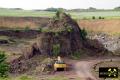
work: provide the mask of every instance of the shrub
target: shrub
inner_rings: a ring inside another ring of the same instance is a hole
[[[72,16],[70,14],[66,14],[70,17]]]
[[[79,51],[77,51],[73,53],[71,57],[74,59],[80,59],[80,55],[81,55]]]
[[[73,28],[68,26],[67,28],[66,26],[66,28],[68,32],[72,32],[73,30]]]
[[[102,19],[105,19],[103,16]]]
[[[27,25],[24,30],[25,31],[29,31],[30,29],[29,25],[28,27]]]
[[[9,70],[9,65],[5,62],[6,58],[5,52],[1,51],[0,52],[0,77],[6,77]]]
[[[83,40],[85,40],[87,35],[87,30],[86,32],[85,28],[81,30],[81,36]]]
[[[38,30],[40,32],[42,32],[42,28],[40,26]]]
[[[65,30],[69,32],[72,32],[73,30],[73,28],[72,27],[67,25],[68,24],[63,25],[65,26]]]
[[[100,17],[99,15],[99,19],[102,19],[101,15]]]
[[[60,53],[60,44],[54,44],[53,47],[53,54],[54,56],[58,56]]]
[[[64,11],[61,7],[60,9],[57,10],[56,15],[57,18],[60,19],[60,15],[65,12]]]
[[[21,75],[20,80],[32,80],[32,78],[30,78],[27,76],[22,76]]]
[[[59,32],[55,32],[55,36],[58,37],[59,36]]]
[[[95,19],[95,16],[93,16],[92,19]]]
[[[15,31],[17,33],[21,31],[17,29],[13,31]]]
[[[17,27],[13,30],[16,32],[20,32],[20,31],[19,27]]]

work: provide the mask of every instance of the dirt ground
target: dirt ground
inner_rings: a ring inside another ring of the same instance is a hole
[[[79,24],[81,28],[85,28],[87,30],[97,32],[104,32],[112,34],[116,34],[120,32],[119,26],[117,25],[120,25],[120,19],[115,19],[109,20],[111,19],[107,19],[103,20],[82,20],[78,21],[78,25]]]
[[[72,64],[71,67],[72,65],[72,70],[71,71],[61,72],[56,72],[58,73],[54,75],[57,75],[64,74],[64,76],[69,78],[69,80],[78,80],[79,77],[79,80],[104,80],[99,78],[93,74],[93,69],[94,65],[102,61],[110,61],[112,58],[112,61],[120,61],[120,58],[118,57],[97,57],[99,58],[95,57],[97,58],[90,57],[88,58],[77,60],[67,60],[66,58],[65,62],[66,60],[68,64]],[[99,75],[98,73],[97,75]]]
[[[22,28],[25,29],[23,28],[28,27],[32,29],[36,29],[37,28],[46,26],[47,23],[48,25],[49,18],[33,17],[0,17],[0,29],[4,29],[9,28],[7,29],[11,28],[9,29],[13,28],[11,29],[17,29],[21,28],[20,29]],[[115,34],[120,32],[120,27],[117,25],[120,25],[120,19],[111,19],[113,20],[109,19],[105,19],[101,20],[82,20],[78,21],[80,20],[77,21],[80,26],[80,28],[84,28],[90,31],[99,32],[104,32],[113,34],[113,33]]]
[[[67,78],[63,80],[103,80],[105,79],[101,79],[97,76],[100,74],[94,74],[93,68],[95,64],[99,63],[100,62],[107,61],[111,61],[112,58],[112,61],[120,61],[120,58],[118,57],[89,57],[87,58],[83,58],[83,59],[81,58],[80,60],[76,60],[66,59],[66,58],[64,59],[67,64],[68,64],[71,69],[69,71],[57,72],[53,72],[46,74],[42,74],[44,75],[38,74],[36,75],[38,80],[47,80],[47,78],[55,77],[56,76],[64,77]],[[57,79],[52,79],[55,80],[60,80],[56,78]],[[52,80],[51,78],[50,80]],[[111,78],[110,80],[112,80]],[[119,80],[118,78],[117,80]]]

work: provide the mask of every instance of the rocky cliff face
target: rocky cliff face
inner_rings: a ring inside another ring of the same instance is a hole
[[[79,51],[82,47],[83,49],[83,40],[80,34],[81,34],[81,31],[77,23],[73,20],[67,15],[63,13],[61,17],[60,17],[58,21],[58,19],[54,20],[56,19],[51,19],[49,23],[46,28],[46,29],[50,31],[46,32],[41,33],[38,37],[38,39],[37,43],[40,50],[42,54],[46,53],[50,55],[52,55],[53,47],[53,45],[58,44],[60,45],[60,54],[65,55],[66,55],[76,52],[74,51]]]
[[[52,55],[53,51],[53,45],[58,44],[60,44],[60,55],[65,55],[74,54],[76,52],[81,52],[83,51],[92,55],[98,55],[94,53],[98,53],[103,52],[108,50],[104,49],[103,45],[101,45],[97,40],[93,40],[95,41],[85,38],[85,36],[81,36],[85,33],[82,33],[82,32],[76,21],[71,18],[71,17],[64,13],[63,13],[59,15],[59,18],[55,18],[50,20],[49,23],[46,28],[49,32],[44,32],[42,33],[38,36],[37,45],[40,50],[42,54],[47,54]],[[93,42],[96,44],[95,46],[93,43]],[[85,54],[84,52],[83,54]]]

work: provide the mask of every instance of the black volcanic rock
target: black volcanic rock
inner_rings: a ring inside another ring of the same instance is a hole
[[[47,54],[52,55],[53,52],[51,51],[53,51],[52,46],[55,44],[60,44],[60,54],[62,55],[66,55],[76,52],[74,51],[78,51],[84,47],[83,44],[83,40],[81,36],[81,30],[78,25],[76,21],[71,18],[71,17],[64,13],[60,14],[60,15],[59,19],[52,19],[50,20],[48,26],[47,24],[46,30],[48,30],[48,32],[44,32],[39,35],[37,44],[42,54]]]
[[[60,44],[60,55],[67,55],[74,54],[76,52],[85,54],[86,53],[87,53],[91,55],[98,55],[94,53],[100,53],[106,51],[102,45],[97,41],[96,40],[92,41],[88,39],[82,37],[85,37],[81,35],[83,34],[82,32],[76,21],[74,20],[68,15],[64,13],[60,13],[62,14],[59,14],[59,17],[55,17],[49,21],[49,23],[45,29],[47,30],[44,31],[38,36],[37,45],[41,52],[41,54],[44,54],[53,55],[53,45],[58,44]],[[92,43],[95,42],[95,44]],[[99,45],[100,47],[97,46]]]

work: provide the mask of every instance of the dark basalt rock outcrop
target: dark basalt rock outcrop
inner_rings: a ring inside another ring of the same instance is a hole
[[[41,33],[38,37],[37,44],[37,45],[39,48],[42,54],[47,54],[52,55],[52,46],[56,44],[60,44],[60,54],[63,55],[68,55],[75,52],[76,51],[78,51],[84,47],[83,44],[83,40],[81,36],[81,31],[77,23],[67,15],[64,13],[62,13],[60,17],[58,18],[60,19],[51,19],[49,23],[46,28],[46,29],[50,31],[46,32]]]
[[[53,47],[51,47],[55,44],[60,44],[60,55],[67,55],[74,54],[76,52],[80,52],[84,50],[84,52],[88,53],[90,53],[90,55],[95,55],[95,53],[99,53],[104,51],[108,51],[106,50],[105,50],[103,46],[97,41],[96,40],[92,41],[88,39],[84,36],[83,35],[83,34],[79,26],[76,21],[71,18],[71,17],[64,13],[62,13],[59,15],[59,19],[58,17],[50,20],[48,25],[47,25],[46,29],[50,31],[46,32],[41,33],[38,37],[37,44],[37,45],[39,49],[41,52],[41,54],[45,54],[52,55]],[[95,44],[97,45],[93,45],[93,41]],[[86,53],[82,53],[84,54]]]

